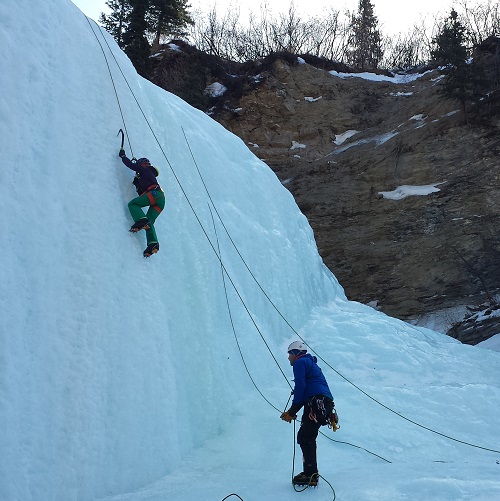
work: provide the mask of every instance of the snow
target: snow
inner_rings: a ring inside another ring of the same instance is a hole
[[[219,97],[223,95],[227,90],[227,88],[222,84],[218,82],[213,82],[215,83],[209,84],[203,92],[211,97]]]
[[[307,147],[306,145],[293,140],[292,141],[292,146],[289,148],[292,150],[299,149],[303,149]]]
[[[374,142],[378,146],[388,141],[397,135],[399,133],[392,131],[387,133],[374,136],[358,140],[347,144],[337,149],[332,152],[334,154],[339,154],[353,147]],[[345,143],[344,142],[351,136],[346,133],[346,135],[339,138],[334,141],[336,145]],[[356,133],[356,131],[347,131],[352,132]]]
[[[311,96],[308,96],[304,97],[304,100],[308,102],[315,102],[323,98],[321,97],[323,96],[320,96],[316,98],[310,97]]]
[[[421,74],[395,74],[391,76],[375,74],[370,72],[350,73],[338,72],[334,70],[328,72],[333,76],[344,79],[353,78],[358,78],[371,81],[378,82],[388,82],[396,84],[405,84],[410,83],[425,75],[428,71]]]
[[[0,57],[1,61],[0,138],[4,161],[0,174],[0,191],[2,227],[0,281],[0,500],[5,501],[179,501],[220,500],[234,492],[244,500],[285,501],[298,498],[290,483],[294,447],[293,426],[278,419],[289,397],[292,374],[285,347],[300,335],[316,353],[335,397],[342,428],[335,434],[326,428],[318,440],[319,472],[331,483],[339,500],[379,499],[487,500],[500,499],[499,454],[435,434],[423,426],[477,446],[499,451],[500,353],[465,345],[433,331],[410,325],[346,299],[341,286],[320,260],[310,225],[278,178],[245,144],[205,114],[139,77],[112,39],[97,32],[102,50],[85,16],[68,0],[4,0],[0,5]],[[159,167],[168,205],[155,224],[162,249],[148,260],[143,259],[144,234],[131,235],[127,203],[134,195],[132,175],[118,159],[118,129],[123,127],[116,89],[135,156],[146,156]],[[331,488],[322,479],[319,488],[303,493],[304,498],[333,499]],[[218,252],[227,274],[223,282]],[[301,469],[298,452],[294,472]]]
[[[348,139],[357,133],[359,132],[355,130],[347,130],[347,131],[341,134],[335,135],[335,138],[334,142],[337,146],[341,145]]]
[[[491,350],[500,351],[500,333],[499,333],[484,341],[475,346]]]
[[[418,186],[412,185],[403,185],[398,187],[391,191],[383,191],[378,193],[383,196],[383,198],[391,200],[401,200],[409,196],[425,196],[440,191],[440,189],[436,186],[443,183],[434,183],[434,184]]]

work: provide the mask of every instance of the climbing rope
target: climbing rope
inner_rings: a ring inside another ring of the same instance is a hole
[[[457,439],[421,424],[405,416],[379,401],[361,388],[338,371],[322,357],[309,345],[289,322],[272,300],[264,289],[251,270],[233,240],[218,211],[212,199],[204,181],[186,135],[183,128],[181,127],[183,131],[189,150],[213,207],[224,229],[240,258],[255,282],[268,301],[285,323],[304,344],[309,347],[310,351],[314,354],[340,377],[374,402],[403,419],[421,428],[456,442],[483,450],[500,454],[499,450],[488,448]],[[194,215],[221,265],[223,270],[253,322],[256,327],[256,325],[239,291],[221,259],[190,200],[175,172],[152,127],[110,47],[102,32],[102,29],[99,27],[102,36],[114,60],[149,128],[173,175],[188,203]],[[103,48],[90,22],[89,18],[86,18],[100,46],[106,61],[124,125],[126,131],[125,121],[108,61]],[[259,332],[268,350],[287,382],[288,380],[272,351],[259,330]]]
[[[224,264],[220,259],[216,250],[206,230],[189,198],[171,164],[158,138],[131,87],[105,38],[103,37],[104,40],[107,45],[110,52],[114,59],[116,64],[130,91],[143,117],[167,163],[188,204],[210,245],[236,292],[239,298],[255,326],[257,326],[244,300],[230,275],[226,269]],[[263,336],[259,328],[258,330],[268,350],[284,378],[288,381],[280,365]]]
[[[121,106],[117,91],[109,63],[103,47],[88,17],[86,15],[85,17],[100,47],[104,57],[112,84],[117,102],[120,113],[125,131],[125,135],[127,136],[127,139],[132,156],[133,156],[133,151],[130,140],[128,132],[126,126],[124,115]],[[122,142],[122,148],[123,146],[123,140]]]
[[[229,301],[228,296],[226,283],[225,278],[225,270],[221,265],[221,272],[227,308],[232,330],[243,364],[248,375],[251,381],[258,392],[269,405],[278,411],[280,410],[272,404],[264,395],[258,387],[253,378],[249,370],[242,352],[234,324]],[[210,204],[208,206],[211,216],[215,234],[217,246],[217,250],[220,262],[222,262],[221,255],[220,257],[221,252],[215,222]],[[254,323],[255,326],[262,338],[260,330]],[[291,388],[290,384],[285,375],[285,379]]]
[[[339,376],[367,397],[379,405],[403,419],[421,428],[458,443],[495,453],[500,453],[500,451],[475,444],[455,438],[426,426],[419,423],[407,417],[395,410],[384,404],[380,401],[361,388],[337,370],[330,364],[317,352],[311,347],[290,323],[275,304],[261,285],[246,262],[232,238],[219,213],[214,203],[198,166],[189,142],[187,137],[183,128],[181,126],[189,150],[203,185],[218,217],[229,239],[244,265],[257,285],[271,305],[286,324],[302,342],[308,346],[309,350],[313,353],[323,362]]]
[[[257,391],[270,406],[281,413],[282,411],[276,407],[273,403],[269,401],[258,387],[249,370],[242,352],[232,317],[230,305],[228,298],[226,282],[224,278],[225,270],[221,265],[221,271],[227,308],[234,337],[245,369],[252,383]],[[377,454],[357,445],[344,441],[339,441],[332,438],[320,431],[320,434],[333,442],[357,448],[377,457],[388,463],[392,462]],[[219,257],[220,259],[220,247],[214,216],[209,203],[208,205],[213,223]],[[287,409],[292,395],[294,393],[291,393],[285,406],[283,412]],[[286,378],[287,383],[291,386]],[[294,428],[295,426],[295,419],[294,421]],[[295,449],[294,451],[294,458],[295,456]]]
[[[301,492],[305,491],[309,487],[312,485],[304,485],[303,488],[299,488],[297,485],[293,484],[293,480],[295,473],[294,469],[295,465],[296,453],[296,443],[295,439],[296,433],[296,420],[294,420],[293,433],[293,449],[292,472],[292,483],[293,487],[296,492]],[[333,497],[332,501],[335,501],[336,497],[336,493],[333,487],[327,479],[318,473],[318,478],[322,478],[330,487],[333,493]]]

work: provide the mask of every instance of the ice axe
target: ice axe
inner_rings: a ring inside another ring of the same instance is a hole
[[[124,149],[124,133],[122,129],[120,128],[118,132],[117,137],[121,134],[122,135],[121,144],[121,149]]]

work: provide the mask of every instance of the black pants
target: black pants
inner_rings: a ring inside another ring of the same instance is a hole
[[[326,423],[321,415],[316,402],[316,398],[323,399],[326,415],[329,417],[333,409],[333,401],[323,396],[317,396],[308,400],[304,407],[301,424],[297,436],[297,442],[302,450],[303,458],[303,470],[306,475],[310,476],[318,471],[317,465],[316,442],[320,426]]]

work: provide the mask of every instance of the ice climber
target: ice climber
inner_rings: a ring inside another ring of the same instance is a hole
[[[119,152],[119,156],[127,167],[135,172],[133,183],[139,196],[135,198],[128,203],[128,207],[134,222],[130,231],[135,233],[143,229],[146,230],[147,246],[143,253],[144,257],[149,257],[159,251],[159,245],[156,232],[154,226],[155,221],[165,207],[165,196],[157,180],[159,173],[157,168],[151,165],[150,161],[146,158],[140,158],[134,161],[127,157],[122,147]],[[142,208],[144,207],[149,207],[145,216]]]
[[[316,439],[321,425],[330,425],[334,411],[334,404],[332,395],[321,369],[317,364],[317,358],[307,353],[307,348],[305,344],[299,341],[293,341],[288,348],[288,357],[290,364],[293,368],[294,380],[293,402],[289,409],[280,416],[282,420],[289,422],[296,419],[299,410],[304,407],[301,425],[297,434],[297,442],[302,450],[303,458],[303,472],[293,477],[292,483],[296,485],[317,485],[319,477],[317,464]]]

